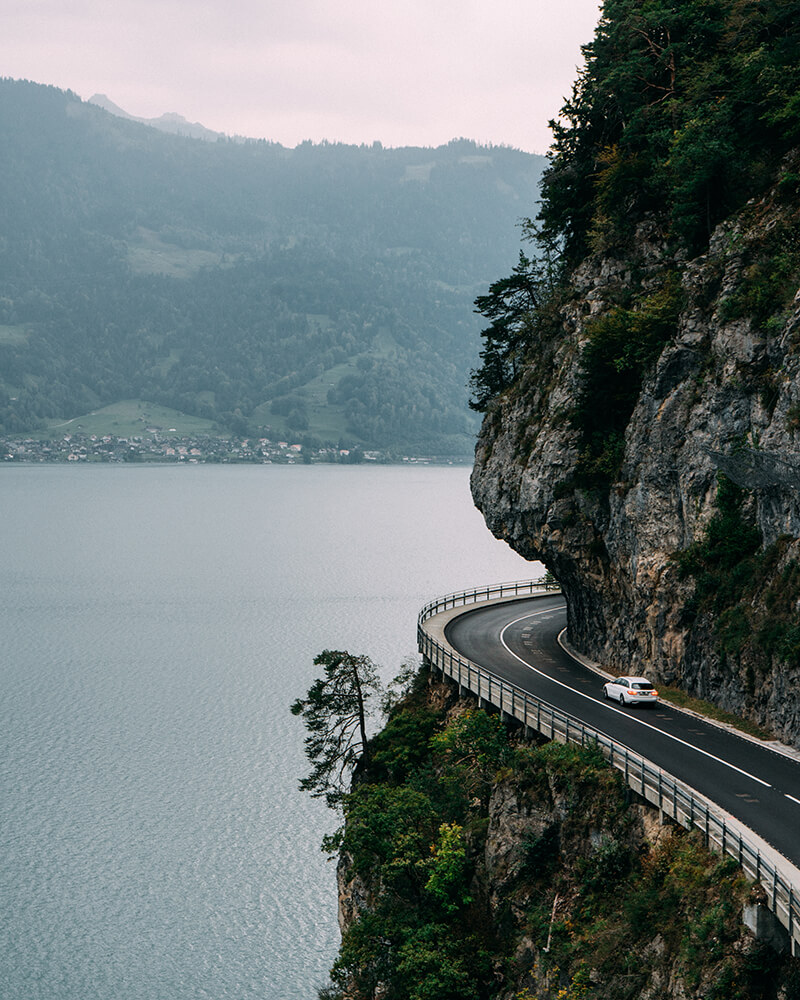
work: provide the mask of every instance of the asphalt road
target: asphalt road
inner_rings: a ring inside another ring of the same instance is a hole
[[[674,709],[662,701],[655,707],[622,707],[603,698],[603,677],[574,661],[561,647],[556,639],[567,623],[563,596],[556,596],[478,607],[452,620],[445,630],[448,641],[462,655],[643,756],[709,798],[768,842],[795,865],[800,868],[800,762],[768,747]]]

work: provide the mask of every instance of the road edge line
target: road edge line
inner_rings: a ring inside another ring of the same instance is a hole
[[[800,751],[774,740],[762,740],[731,725],[712,718],[684,706],[677,705],[663,699],[662,704],[667,705],[671,708],[686,715],[703,721],[720,729],[750,742],[760,747],[765,748],[796,762],[800,762]],[[614,679],[614,675],[607,672],[596,662],[573,648],[566,637],[566,627],[558,634],[557,641],[564,652],[579,664],[608,680]]]

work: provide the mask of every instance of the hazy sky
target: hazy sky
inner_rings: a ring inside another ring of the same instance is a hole
[[[217,131],[270,139],[292,146],[305,139],[367,143],[380,139],[385,145],[436,145],[460,136],[544,153],[551,139],[547,125],[569,93],[581,58],[580,46],[590,40],[600,14],[597,0],[49,0],[0,0],[0,75],[69,88],[85,99],[101,92],[134,116],[153,117],[172,110]]]

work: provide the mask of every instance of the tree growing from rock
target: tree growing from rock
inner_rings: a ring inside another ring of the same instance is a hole
[[[370,702],[381,695],[382,687],[375,664],[366,655],[353,655],[346,651],[326,650],[314,658],[314,666],[324,666],[324,674],[314,682],[304,698],[298,699],[291,706],[291,713],[302,718],[308,731],[305,741],[305,752],[311,764],[311,772],[300,781],[300,788],[315,797],[323,797],[331,808],[338,807],[349,788],[353,770],[359,762],[368,763],[367,720],[370,714]]]

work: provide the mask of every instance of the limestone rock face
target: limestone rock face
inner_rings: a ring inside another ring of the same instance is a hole
[[[525,862],[525,844],[540,837],[556,822],[556,818],[546,809],[524,800],[512,783],[499,784],[494,790],[489,805],[489,823],[484,855],[486,876],[487,895],[491,912],[496,915],[500,907],[508,897],[521,868]]]
[[[337,868],[338,902],[337,912],[339,928],[341,932],[356,921],[360,914],[374,905],[375,897],[375,888],[353,871],[352,859],[346,852],[342,851],[339,856]]]
[[[681,275],[681,303],[676,332],[645,376],[625,433],[624,460],[614,482],[601,494],[573,486],[582,442],[568,415],[581,391],[581,351],[592,323],[632,293],[644,291],[669,258],[666,242],[644,224],[625,260],[591,256],[571,276],[571,297],[561,311],[561,329],[535,348],[520,381],[492,404],[477,442],[472,494],[490,529],[526,558],[543,561],[561,582],[567,601],[570,640],[615,672],[645,672],[661,683],[671,683],[763,724],[785,740],[800,746],[800,670],[785,659],[743,648],[731,655],[722,650],[713,617],[688,615],[696,583],[680,573],[674,556],[701,538],[715,508],[719,471],[745,489],[745,511],[759,528],[764,548],[777,544],[771,580],[777,580],[800,554],[800,289],[791,308],[762,323],[726,308],[752,270],[757,248],[768,246],[772,230],[797,233],[797,206],[780,199],[777,188],[716,229],[706,255],[690,261],[671,260]]]

